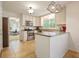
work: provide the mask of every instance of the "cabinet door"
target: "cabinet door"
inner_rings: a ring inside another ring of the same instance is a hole
[[[33,17],[33,22],[34,26],[41,26],[41,18],[39,17]]]
[[[22,41],[27,41],[27,31],[24,31],[24,40]]]

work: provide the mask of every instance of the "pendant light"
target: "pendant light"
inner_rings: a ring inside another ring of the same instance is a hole
[[[30,8],[29,6],[29,11],[28,9],[29,14],[32,14],[34,11],[31,6]]]
[[[52,13],[57,13],[61,12],[64,8],[64,6],[53,1],[48,5],[48,8],[46,9]]]

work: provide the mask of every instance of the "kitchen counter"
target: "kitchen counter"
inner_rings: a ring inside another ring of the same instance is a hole
[[[69,33],[65,32],[59,32],[55,31],[57,32],[39,32],[35,33],[35,37],[36,51],[35,49],[36,53],[36,56],[39,58],[62,58],[66,53],[69,49],[69,42],[68,44],[69,40],[69,36],[70,38]]]
[[[40,32],[34,33],[38,35],[50,37],[63,34],[66,32],[60,32],[56,31],[54,32],[42,31],[44,32]]]

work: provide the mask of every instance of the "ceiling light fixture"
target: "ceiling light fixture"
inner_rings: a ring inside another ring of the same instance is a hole
[[[50,8],[55,9],[55,7],[53,6]]]
[[[48,5],[48,8],[46,9],[52,13],[58,13],[62,11],[64,7],[64,5],[59,4],[53,1]]]
[[[28,9],[29,14],[32,14],[34,11],[31,6],[30,8],[29,6],[29,11]]]

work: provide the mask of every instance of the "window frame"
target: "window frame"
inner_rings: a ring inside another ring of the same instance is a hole
[[[54,14],[51,13],[46,15],[45,15],[41,17],[41,24],[44,30],[45,29],[56,29],[56,14],[52,13]],[[53,27],[45,28],[44,25],[45,18],[46,16],[47,20],[49,20],[49,24],[50,22],[53,17],[51,17],[53,14],[55,21],[55,27]],[[49,17],[47,16],[52,15]]]

